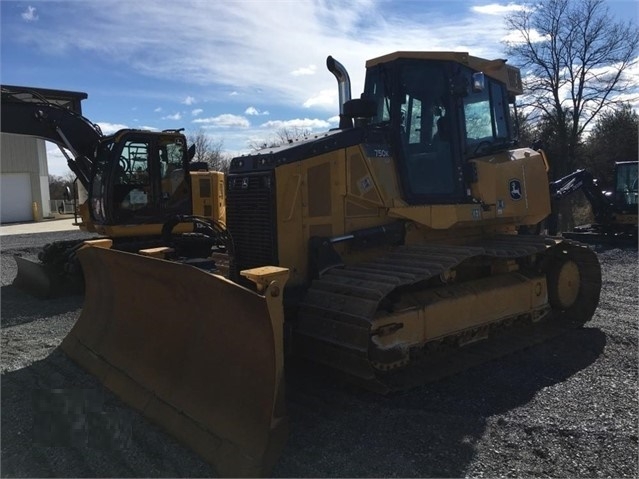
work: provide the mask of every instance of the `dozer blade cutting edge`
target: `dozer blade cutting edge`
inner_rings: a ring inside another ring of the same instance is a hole
[[[78,253],[86,278],[85,303],[80,317],[62,345],[63,350],[127,403],[161,426],[213,464],[221,476],[257,476],[267,474],[279,455],[288,434],[284,401],[283,356],[283,315],[281,295],[289,270],[270,267],[268,272],[252,270],[265,287],[262,295],[215,275],[188,265],[108,249],[88,247]]]

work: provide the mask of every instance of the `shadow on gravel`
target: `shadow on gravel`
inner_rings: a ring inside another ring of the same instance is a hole
[[[468,370],[455,376],[405,392],[382,396],[348,386],[314,370],[301,374],[295,373],[287,385],[287,402],[291,433],[283,454],[272,473],[273,477],[463,477],[488,426],[499,427],[506,422],[498,416],[531,401],[541,389],[561,382],[591,365],[600,356],[607,339],[600,329],[581,328],[542,344]],[[2,477],[209,477],[214,470],[193,453],[181,446],[101,387],[97,380],[83,371],[57,349],[50,356],[25,368],[2,375]],[[527,427],[511,423],[508,427]]]
[[[1,421],[1,477],[205,477],[213,475],[213,469],[192,452],[184,448],[123,403],[100,384],[97,379],[85,372],[69,359],[60,349],[56,348],[48,357],[25,368],[2,374]]]
[[[542,344],[468,370],[452,377],[405,392],[382,396],[356,390],[316,375],[296,376],[295,381],[288,384],[287,394],[292,435],[282,458],[274,471],[276,476],[363,477],[464,477],[474,457],[476,446],[490,423],[499,427],[505,419],[493,418],[530,402],[540,390],[561,382],[591,365],[601,355],[607,339],[600,329],[581,328]]]
[[[14,326],[49,317],[67,313],[81,308],[83,304],[84,296],[80,295],[68,296],[45,300],[34,297],[12,285],[0,287],[0,295],[2,303],[1,316],[0,322],[3,328]]]

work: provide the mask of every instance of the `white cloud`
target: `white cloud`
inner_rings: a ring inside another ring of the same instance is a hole
[[[491,4],[471,6],[471,10],[480,14],[502,16],[508,14],[515,11],[520,11],[528,9],[525,5],[511,3],[504,5],[496,3]]]
[[[156,107],[158,108],[155,108],[154,112],[161,112],[162,110],[162,108],[160,107]]]
[[[256,108],[252,106],[251,106],[246,109],[244,113],[247,115],[252,116],[256,116],[260,115],[267,116],[270,114],[269,111],[265,110],[266,111],[261,111]]]
[[[104,135],[109,135],[114,133],[122,129],[126,129],[130,127],[128,126],[123,124],[103,122],[99,122],[97,123],[101,130]]]
[[[337,88],[333,89],[328,89],[320,91],[316,96],[307,99],[303,104],[304,107],[308,108],[316,106],[331,106],[338,107],[338,93]]]
[[[161,118],[167,120],[172,120],[176,121],[181,119],[182,117],[181,113],[178,112],[172,115],[168,115]]]
[[[22,18],[15,15],[14,21],[21,28],[5,29],[4,18],[2,39],[58,54],[56,63],[70,71],[77,56],[98,57],[121,76],[122,84],[113,85],[114,90],[127,92],[128,98],[137,98],[118,111],[124,112],[141,95],[151,102],[139,107],[148,113],[157,106],[155,118],[146,118],[139,112],[135,114],[142,123],[151,124],[164,115],[183,110],[179,118],[198,121],[192,127],[224,128],[225,147],[241,149],[249,136],[263,136],[266,128],[288,126],[327,128],[337,124],[338,90],[335,78],[324,67],[327,55],[332,55],[347,68],[352,82],[352,96],[356,99],[364,88],[365,61],[398,50],[467,51],[476,56],[488,58],[504,58],[502,39],[521,41],[506,30],[503,15],[518,8],[514,0],[482,0],[478,2],[389,2],[385,0],[343,0],[296,2],[257,2],[249,0],[214,2],[182,0],[179,23],[175,21],[175,3],[167,0],[156,0],[152,2],[109,2],[109,9],[101,2],[47,2],[47,22],[34,22],[25,30]],[[188,100],[197,98],[197,106],[207,105],[207,116],[215,103],[215,111],[240,112],[204,118],[202,108],[184,107]],[[280,118],[298,118],[261,124],[270,110]],[[89,92],[91,105],[97,96],[90,83],[79,89]],[[176,90],[154,91],[153,85],[176,85]],[[129,90],[128,78],[135,82],[137,91]],[[129,117],[117,118],[123,123],[134,124]],[[25,11],[26,3],[18,11]]]
[[[521,32],[517,31],[511,31],[501,39],[508,44],[519,44],[524,43],[527,41],[524,37]],[[541,35],[538,31],[533,29],[529,34],[529,39],[531,43],[536,43],[548,40],[551,38],[547,35]]]
[[[377,0],[336,0],[332,2],[190,2],[185,0],[178,23],[174,21],[174,5],[167,1],[158,0],[153,2],[114,2],[105,10],[100,2],[84,2],[60,3],[56,25],[31,36],[28,41],[48,50],[64,50],[97,53],[133,68],[141,75],[204,87],[210,92],[216,91],[269,105],[271,101],[290,106],[302,105],[314,91],[337,90],[334,77],[323,68],[327,54],[333,54],[348,69],[353,85],[353,97],[362,91],[365,60],[397,50],[413,50],[417,47],[429,50],[469,50],[460,39],[481,38],[483,42],[470,50],[476,56],[502,56],[500,40],[507,32],[499,15],[480,15],[487,20],[477,21],[478,13],[465,6],[456,7],[454,25],[433,2],[406,2],[407,8],[398,9],[389,2]],[[336,108],[336,102],[318,101],[312,98],[306,105],[328,110]],[[65,19],[79,16],[93,21],[73,23]]]
[[[410,9],[391,7],[390,2],[371,0],[320,2],[205,2],[186,2],[178,26],[174,21],[171,3],[159,0],[153,2],[116,2],[108,9],[100,9],[91,2],[82,2],[80,7],[88,18],[99,17],[92,30],[74,24],[56,27],[56,41],[77,49],[109,53],[120,62],[130,63],[145,75],[205,86],[212,92],[216,86],[219,95],[241,96],[248,101],[266,105],[275,100],[280,104],[295,106],[308,102],[306,106],[333,111],[337,108],[335,79],[323,66],[327,55],[332,54],[348,68],[353,84],[353,97],[363,90],[364,60],[397,50],[414,50],[418,39],[419,48],[431,50],[461,50],[460,39],[482,38],[481,44],[468,51],[479,56],[492,48],[495,57],[502,56],[500,40],[506,33],[502,19],[495,15],[481,15],[482,23],[476,21],[480,14],[467,7],[450,7],[457,10],[454,25],[438,16],[439,7],[431,6],[431,2],[406,2]],[[329,90],[334,91],[335,101],[312,99],[313,92]],[[35,42],[52,42],[44,35]],[[202,94],[191,90],[191,94],[201,100]],[[399,15],[408,9],[411,15]],[[423,26],[428,17],[428,29]],[[104,43],[103,38],[114,39]]]
[[[250,123],[245,117],[231,114],[223,114],[218,116],[193,120],[193,123],[201,124],[201,125],[213,127],[228,128],[232,127],[235,128],[248,128],[250,125]]]
[[[294,128],[305,129],[325,129],[331,126],[329,122],[324,120],[303,118],[305,119],[278,120],[274,120],[263,123],[260,127],[275,129],[283,129],[281,128],[290,129]]]
[[[21,14],[22,19],[28,22],[33,22],[38,20],[39,18],[36,12],[36,8],[31,6],[28,6],[26,10]]]
[[[290,73],[294,76],[313,75],[316,73],[316,65],[311,64],[306,67],[303,67],[295,70]]]
[[[192,105],[196,102],[194,97],[190,96],[187,96],[182,102],[183,104],[188,105]]]

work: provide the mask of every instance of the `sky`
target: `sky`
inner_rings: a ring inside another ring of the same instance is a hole
[[[325,69],[326,56],[331,55],[348,69],[354,99],[362,92],[366,60],[399,50],[465,51],[477,57],[505,58],[503,41],[507,36],[503,17],[521,6],[516,3],[475,0],[222,0],[206,1],[126,0],[20,1],[0,0],[0,82],[6,84],[85,92],[89,97],[82,102],[83,114],[109,135],[121,128],[171,129],[183,127],[188,135],[201,131],[223,145],[223,152],[234,156],[252,151],[250,146],[271,140],[278,128],[303,129],[318,133],[338,125],[338,91],[336,78]],[[639,0],[607,0],[610,13],[618,19],[639,22]],[[47,143],[49,174],[63,176],[69,173],[66,161],[55,145]]]

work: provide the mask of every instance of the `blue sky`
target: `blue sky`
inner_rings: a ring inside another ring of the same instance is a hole
[[[0,1],[1,34],[0,79],[1,83],[86,92],[89,98],[83,102],[83,114],[109,134],[123,127],[160,129],[183,128],[192,133],[202,130],[216,141],[223,140],[224,150],[233,155],[250,151],[249,145],[272,138],[273,132],[283,127],[321,131],[337,126],[338,101],[336,79],[326,70],[325,59],[330,53],[348,69],[355,98],[363,88],[365,60],[398,50],[442,50],[467,51],[473,55],[488,58],[504,58],[502,40],[506,37],[503,16],[519,6],[515,3],[472,0],[435,1],[345,0],[300,0],[168,1],[162,0]],[[611,0],[605,3],[618,19],[638,21],[639,3],[635,0]],[[49,147],[49,173],[62,176],[68,172],[65,161],[55,146]]]

